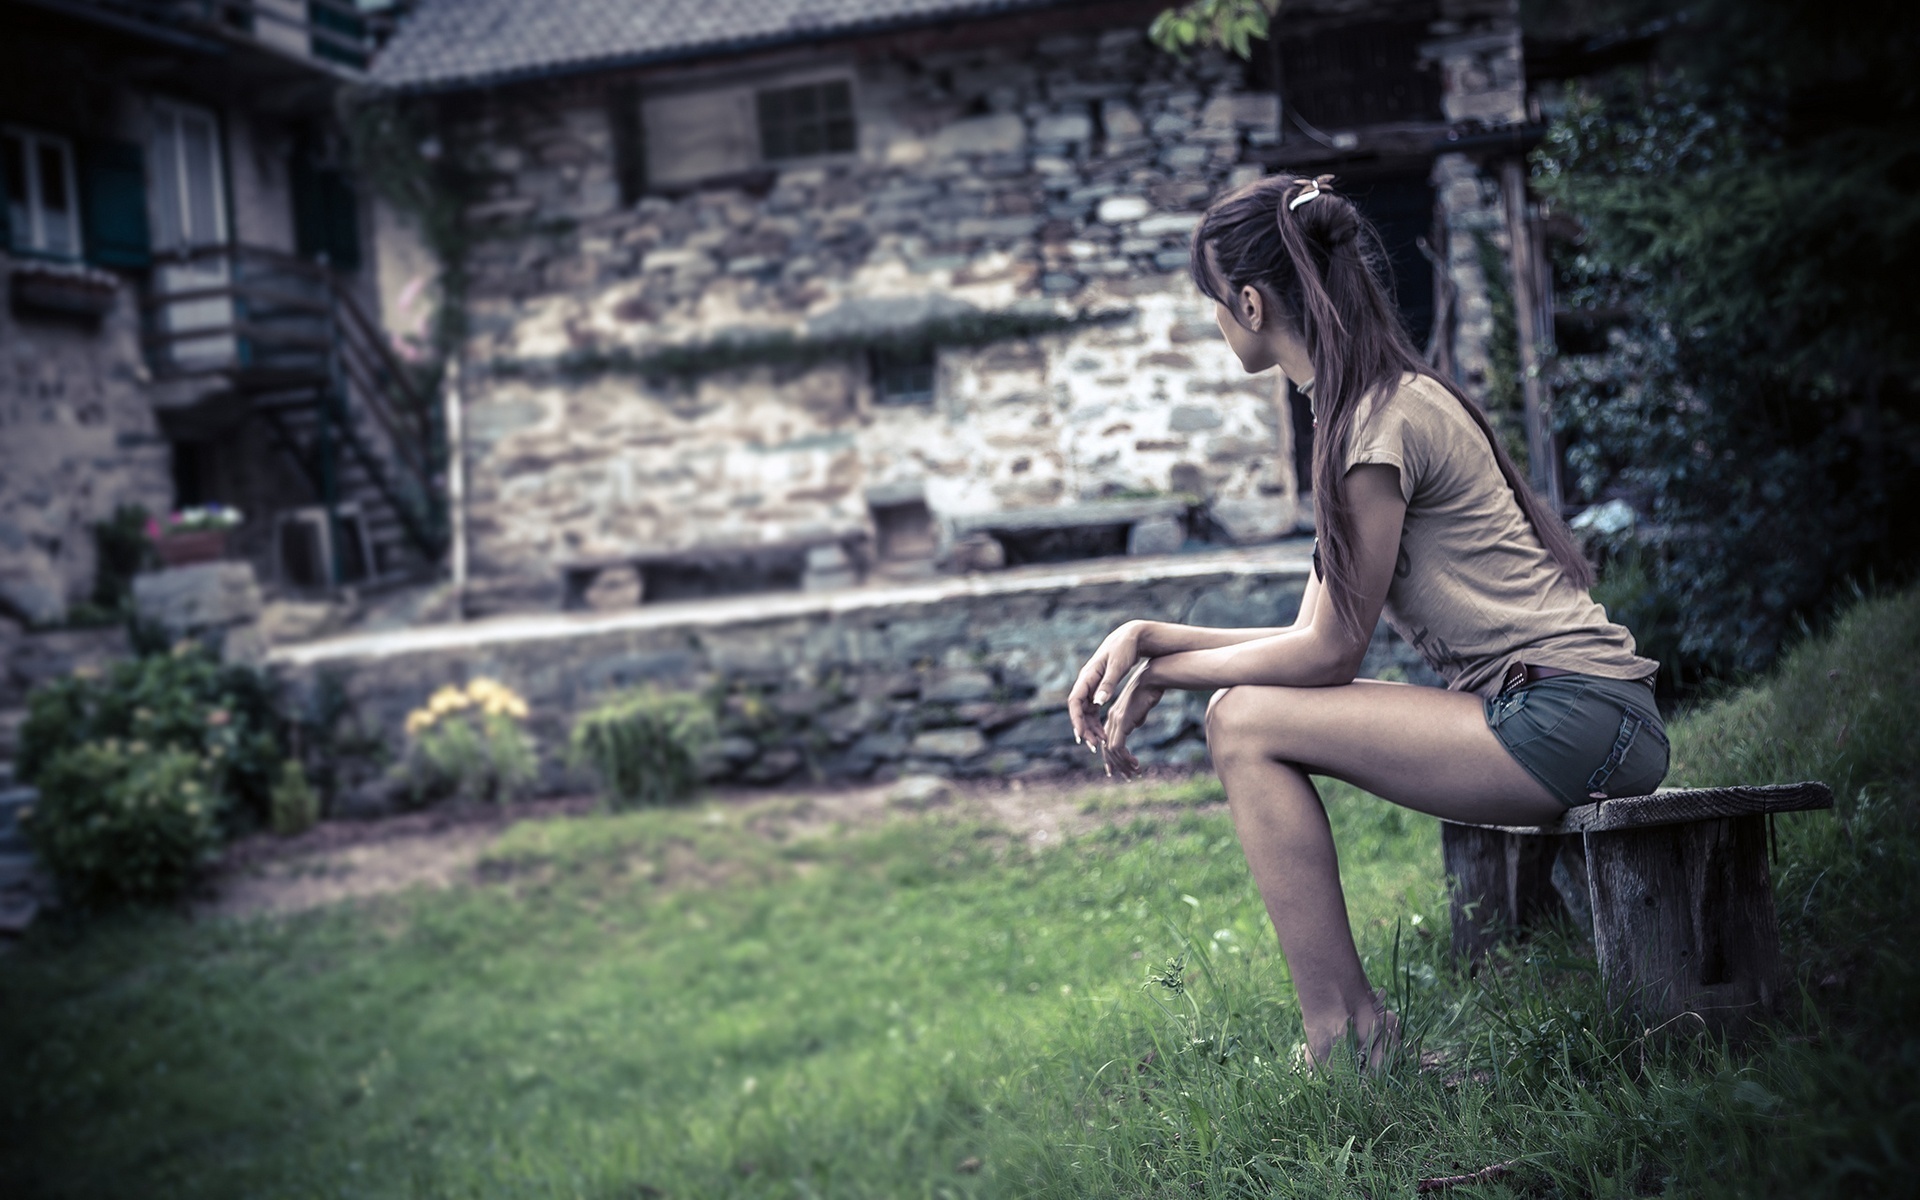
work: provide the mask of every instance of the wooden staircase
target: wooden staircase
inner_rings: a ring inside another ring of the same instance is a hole
[[[263,423],[272,441],[304,480],[313,506],[326,510],[335,548],[328,585],[425,577],[433,572],[448,543],[443,489],[445,452],[438,408],[418,372],[396,356],[379,327],[331,270],[287,255],[246,247],[221,247],[181,256],[225,273],[225,283],[156,295],[146,303],[152,328],[147,339],[156,372],[173,379],[218,375],[228,394],[242,399],[249,418]],[[357,511],[368,536],[364,552],[342,518]]]

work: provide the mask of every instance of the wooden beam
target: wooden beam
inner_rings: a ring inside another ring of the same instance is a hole
[[[1518,334],[1521,383],[1531,481],[1536,491],[1559,513],[1563,500],[1560,465],[1551,425],[1551,413],[1542,372],[1546,356],[1544,337],[1551,332],[1551,324],[1542,329],[1541,264],[1528,207],[1525,165],[1519,160],[1509,160],[1501,166],[1501,179],[1508,233],[1514,306]]]

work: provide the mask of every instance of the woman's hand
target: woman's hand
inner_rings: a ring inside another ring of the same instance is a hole
[[[1108,710],[1104,728],[1102,750],[1108,776],[1113,775],[1117,769],[1122,777],[1130,779],[1139,774],[1140,766],[1136,756],[1125,746],[1128,736],[1143,724],[1151,710],[1163,697],[1165,689],[1143,684],[1146,673],[1144,666],[1130,676]]]
[[[1117,691],[1122,681],[1141,658],[1140,641],[1147,622],[1135,620],[1126,622],[1111,632],[1079,672],[1068,699],[1068,710],[1077,743],[1087,745],[1090,751],[1098,752],[1104,743],[1101,720],[1098,711]]]

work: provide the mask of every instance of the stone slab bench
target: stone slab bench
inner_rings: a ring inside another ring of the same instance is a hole
[[[715,595],[760,591],[815,590],[857,583],[858,564],[864,556],[866,536],[861,530],[753,543],[723,543],[683,549],[639,549],[607,556],[564,558],[557,563],[563,580],[563,609],[589,608],[588,595],[607,572],[627,572],[632,595],[618,608],[663,599],[686,599],[699,595],[703,581]]]
[[[1825,783],[1662,790],[1650,796],[1613,799],[1572,809],[1556,824],[1531,827],[1491,826],[1442,821],[1443,856],[1450,881],[1453,950],[1464,958],[1478,958],[1504,937],[1567,912],[1590,927],[1609,1004],[1629,1008],[1654,1025],[1692,1011],[1716,1028],[1731,1025],[1774,1006],[1782,979],[1777,924],[1768,862],[1769,818],[1776,813],[1832,808],[1833,796]]]
[[[1176,499],[1145,499],[1129,501],[1108,501],[980,513],[951,514],[944,517],[955,539],[984,534],[1001,540],[1077,530],[1122,529],[1126,554],[1169,553],[1178,550],[1185,539],[1189,503]]]

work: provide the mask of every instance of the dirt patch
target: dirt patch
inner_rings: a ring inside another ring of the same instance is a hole
[[[193,906],[197,916],[230,917],[295,913],[343,901],[424,887],[439,889],[472,882],[502,882],[514,865],[486,861],[486,852],[508,827],[520,821],[562,819],[598,811],[593,797],[573,797],[502,806],[449,807],[377,820],[326,823],[292,839],[256,834],[232,845],[212,874],[207,895]],[[898,784],[807,789],[713,791],[704,798],[718,813],[755,835],[780,843],[841,836],[894,817],[927,810],[988,822],[1033,845],[1049,845],[1099,827],[1143,815],[1206,810],[1216,807],[1113,803],[1105,783],[1070,777],[1056,781],[957,781],[934,796],[906,795]],[[703,878],[714,873],[711,863],[673,862],[662,875]]]

